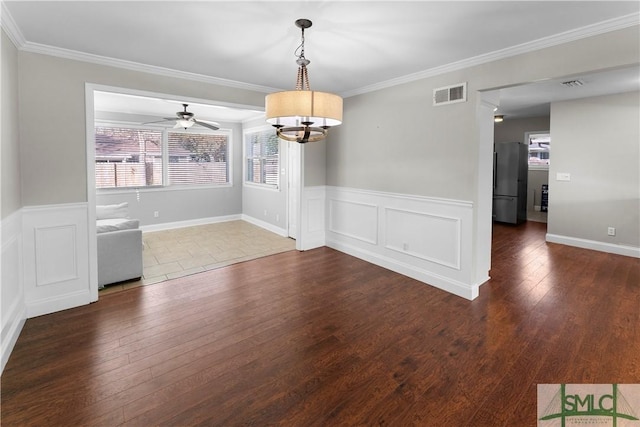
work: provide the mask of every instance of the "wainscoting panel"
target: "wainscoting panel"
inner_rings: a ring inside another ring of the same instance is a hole
[[[460,219],[411,211],[385,208],[386,225],[386,248],[459,270],[460,266]]]
[[[310,233],[316,233],[320,232],[324,233],[325,225],[324,226],[325,214],[324,216],[325,202],[324,197],[319,197],[315,198],[306,198],[308,215],[307,232]]]
[[[472,249],[473,245],[473,204],[469,202],[337,187],[327,187],[327,222],[326,245],[468,299],[476,298],[480,287],[473,279]]]
[[[77,252],[77,228],[75,224],[58,226],[48,227],[39,227],[34,230],[35,235],[36,265],[36,286],[45,286],[78,279]]]
[[[296,248],[299,250],[308,250],[319,247],[325,246],[326,242],[325,237],[325,215],[326,191],[324,186],[312,186],[302,188],[302,196],[301,210],[299,220],[300,221],[298,238],[296,242]]]
[[[349,201],[347,200],[329,199],[329,224],[328,231],[374,245],[378,244],[378,206],[375,204]]]
[[[28,318],[91,303],[89,272],[89,260],[88,215],[86,202],[76,204],[52,205],[23,208],[23,221],[22,228],[23,240],[25,299]]]
[[[0,300],[1,306],[1,335],[0,346],[2,350],[0,372],[4,369],[13,348],[19,336],[26,319],[26,307],[24,301],[24,287],[22,253],[22,214],[19,209],[0,222],[2,240],[1,255],[1,296]]]

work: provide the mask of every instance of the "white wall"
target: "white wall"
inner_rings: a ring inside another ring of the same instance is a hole
[[[304,166],[303,171],[304,175],[303,179],[305,187],[311,187],[326,184],[326,170],[327,166],[326,149],[328,141],[334,138],[333,133],[337,131],[341,126],[329,129],[329,133],[326,140],[310,143],[302,144],[301,147],[303,151]]]
[[[640,94],[636,92],[554,103],[551,107],[552,159],[550,167],[548,240],[632,255],[640,257]],[[570,173],[570,181],[560,181],[556,179],[557,173]],[[616,236],[607,236],[608,227],[616,227]]]
[[[525,143],[524,138],[526,132],[537,131],[549,131],[550,123],[550,119],[549,115],[545,115],[545,116],[521,118],[507,118],[502,122],[494,124],[494,138],[495,142],[518,142]]]
[[[490,216],[485,211],[490,210],[491,186],[485,181],[492,168],[490,152],[493,140],[487,144],[481,135],[484,123],[478,121],[481,92],[545,79],[562,77],[640,63],[639,26],[634,26],[463,69],[446,72],[396,86],[347,98],[344,103],[344,124],[332,131],[331,138],[327,140],[327,185],[341,189],[354,189],[432,199],[452,199],[470,205],[472,210],[471,220],[472,237],[470,243],[474,249],[470,255],[474,269],[468,277],[472,279],[464,284],[471,288],[478,285],[478,278],[488,277],[487,262],[480,262],[490,252],[490,233],[484,232],[490,225]],[[467,81],[467,102],[436,107],[432,106],[433,89]],[[408,257],[403,261],[415,267],[422,262],[416,257]],[[343,235],[334,236],[334,245],[349,243]],[[446,279],[455,280],[453,273]]]
[[[242,178],[243,182],[242,197],[242,208],[243,218],[248,221],[263,227],[283,236],[287,236],[287,202],[288,170],[287,166],[288,152],[288,142],[280,139],[279,144],[279,183],[278,188],[274,188],[244,183],[244,175]]]
[[[96,191],[96,204],[112,204],[124,202],[129,202],[130,217],[139,219],[142,226],[151,226],[161,224],[186,222],[203,219],[213,219],[222,217],[237,216],[242,214],[242,123],[220,122],[222,129],[231,129],[230,161],[232,185],[227,186],[199,188],[198,187],[178,188],[167,187],[159,189],[143,189],[139,190],[113,189]],[[159,213],[159,217],[154,217],[155,210]]]
[[[3,30],[0,44],[2,48],[2,78],[1,121],[2,125],[1,134],[2,142],[0,159],[1,163],[0,167],[1,175],[0,179],[2,199],[0,216],[4,218],[21,208],[22,202],[20,179],[21,172],[19,138],[19,118],[18,114],[19,108],[18,81],[18,51]]]
[[[22,233],[22,200],[21,196],[18,119],[19,100],[18,91],[18,51],[2,29],[0,42],[1,58],[1,110],[0,123],[1,133],[0,156],[0,168],[1,184],[0,203],[1,221],[0,225],[1,245],[0,274],[0,347],[1,351],[0,372],[3,370],[24,323],[26,316],[26,309],[24,301],[24,293]]]
[[[639,26],[627,28],[467,68],[344,99],[344,124],[333,129],[327,141],[327,185],[464,200],[476,199],[477,155],[477,140],[476,105],[480,92],[550,78],[554,78],[640,63]],[[468,102],[435,107],[431,104],[433,89],[461,82],[468,83]]]
[[[242,197],[242,209],[243,219],[253,223],[283,236],[287,236],[287,218],[288,212],[287,208],[288,186],[288,148],[291,143],[280,139],[279,144],[279,189],[248,185],[244,183],[245,170],[241,171]],[[248,120],[243,123],[243,131],[251,131],[268,129],[271,125],[267,125],[264,119]],[[240,155],[244,156],[244,146],[240,150]],[[243,157],[243,167],[245,166]]]
[[[264,106],[264,93],[129,70],[27,52],[19,52],[21,113],[20,119],[23,196],[24,206],[67,203],[87,201],[86,153],[85,126],[85,83],[118,87],[185,97],[190,97],[246,105]],[[31,119],[38,116],[37,122]]]

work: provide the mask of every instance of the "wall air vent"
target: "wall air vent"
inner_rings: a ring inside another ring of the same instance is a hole
[[[562,86],[563,85],[566,87],[572,87],[583,86],[584,84],[585,83],[581,80],[577,79],[578,80],[573,80],[562,82]]]
[[[461,102],[466,102],[466,82],[448,86],[434,89],[433,94],[433,105],[436,106]]]

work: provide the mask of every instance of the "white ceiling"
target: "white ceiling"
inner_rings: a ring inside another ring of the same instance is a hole
[[[640,90],[640,66],[632,66],[620,69],[615,69],[597,73],[589,73],[576,76],[567,76],[560,79],[552,79],[534,83],[507,88],[500,90],[500,105],[496,114],[505,114],[505,120],[512,118],[537,117],[549,114],[551,102],[575,99]],[[562,83],[577,80],[582,81],[582,86],[567,86]]]
[[[5,28],[10,26],[22,49],[34,51],[54,51],[60,54],[78,53],[88,58],[107,58],[225,80],[266,92],[294,88],[296,69],[294,52],[300,41],[300,30],[293,24],[297,18],[309,18],[314,25],[306,31],[306,57],[312,61],[309,67],[311,88],[348,96],[459,62],[503,52],[613,21],[639,19],[640,2],[634,1],[374,1],[237,1],[4,1],[2,21]],[[509,92],[505,92],[503,108],[507,108]],[[524,92],[518,92],[514,98],[522,98]],[[546,93],[554,93],[553,89],[545,88]]]
[[[94,107],[97,119],[105,119],[129,121],[133,121],[141,123],[168,118],[176,118],[176,113],[183,110],[183,103],[188,104],[187,111],[194,113],[194,117],[198,120],[220,122],[241,122],[264,117],[264,111],[226,106],[217,103],[213,105],[203,100],[196,102],[191,99],[176,100],[171,97],[155,97],[99,91],[95,91],[94,96]],[[167,121],[167,127],[173,124]]]

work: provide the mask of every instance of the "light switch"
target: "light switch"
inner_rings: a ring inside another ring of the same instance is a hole
[[[557,173],[556,176],[556,180],[559,181],[570,181],[571,179],[570,173]]]

